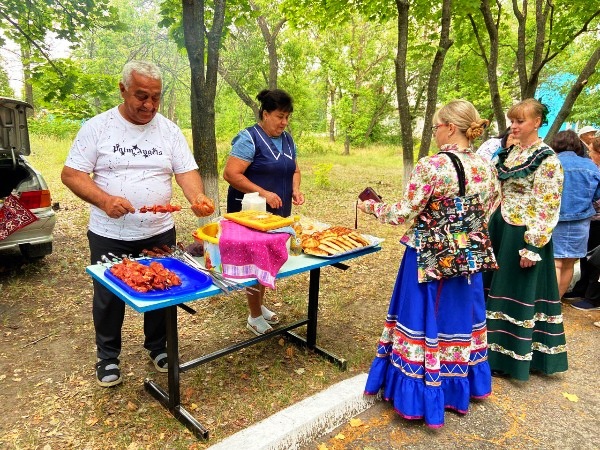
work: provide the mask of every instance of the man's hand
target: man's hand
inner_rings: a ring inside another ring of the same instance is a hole
[[[102,208],[106,214],[110,217],[114,219],[119,218],[123,216],[128,213],[134,213],[135,209],[130,202],[126,199],[122,197],[114,196],[109,196],[105,202]]]
[[[215,209],[214,202],[209,198],[203,194],[198,194],[192,205],[192,210],[197,217],[205,217],[209,216],[214,213]]]

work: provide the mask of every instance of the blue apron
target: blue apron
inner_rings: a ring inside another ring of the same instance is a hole
[[[295,145],[290,134],[284,131],[282,135],[282,151],[280,152],[270,138],[258,124],[246,129],[251,136],[255,149],[254,159],[244,173],[249,180],[264,189],[276,193],[282,200],[283,204],[281,208],[273,209],[267,203],[267,211],[285,217],[290,216],[292,205],[292,185],[293,177],[296,167],[296,156]],[[229,185],[227,200],[227,213],[241,211],[241,203],[244,193]]]

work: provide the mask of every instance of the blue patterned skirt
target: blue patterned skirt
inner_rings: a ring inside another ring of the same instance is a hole
[[[417,280],[416,250],[407,246],[399,271],[389,308],[383,332],[378,345],[376,357],[371,365],[364,393],[373,396],[381,390],[384,399],[392,403],[396,411],[402,416],[409,419],[424,419],[427,425],[434,428],[444,425],[444,409],[451,409],[464,414],[468,411],[470,398],[482,398],[491,394],[491,373],[487,358],[487,339],[486,316],[481,273],[471,276],[471,283],[464,277],[459,277],[419,284]]]

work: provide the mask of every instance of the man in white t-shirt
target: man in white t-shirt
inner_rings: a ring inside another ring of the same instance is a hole
[[[143,61],[131,61],[124,66],[119,86],[123,103],[92,118],[84,124],[74,140],[61,175],[63,183],[79,197],[91,205],[88,235],[92,265],[100,260],[102,255],[138,255],[142,250],[176,243],[174,220],[170,213],[139,213],[141,206],[167,205],[173,195],[171,182],[173,175],[189,203],[197,204],[207,201],[198,167],[182,132],[174,123],[158,113],[162,90],[162,77],[157,65]],[[99,283],[94,280],[93,317],[96,334],[97,359],[96,368],[97,383],[104,387],[113,386],[122,382],[118,359],[121,351],[121,330],[124,318],[125,303]],[[160,309],[144,313],[145,346],[158,372],[167,372],[165,310]]]

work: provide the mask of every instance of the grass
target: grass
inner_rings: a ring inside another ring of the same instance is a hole
[[[55,203],[59,204],[54,253],[43,260],[0,273],[0,288],[5,299],[0,307],[5,349],[17,359],[0,367],[6,378],[5,403],[16,393],[16,420],[0,419],[0,428],[6,430],[0,443],[10,448],[40,448],[47,444],[54,448],[147,448],[202,449],[334,383],[367,370],[374,355],[400,258],[401,247],[397,242],[403,229],[382,225],[366,215],[359,216],[359,231],[387,239],[380,252],[350,262],[350,270],[342,271],[329,267],[322,270],[319,313],[318,345],[348,360],[349,371],[343,372],[321,358],[276,338],[201,366],[182,375],[182,403],[211,433],[210,442],[198,441],[141,388],[144,377],[156,378],[166,387],[166,377],[155,374],[141,345],[143,338],[142,317],[127,307],[121,361],[125,383],[116,389],[99,389],[93,379],[94,348],[91,309],[91,281],[84,271],[88,258],[86,233],[89,207],[61,184],[59,175],[72,141],[33,137],[31,162],[44,173]],[[376,146],[351,150],[351,155],[342,156],[342,144],[321,142],[324,153],[299,155],[306,204],[293,212],[335,225],[354,226],[356,195],[370,184],[386,199],[401,197],[401,153],[398,147]],[[185,361],[249,337],[245,324],[247,305],[242,293],[191,303],[197,315],[179,314],[180,352]],[[308,287],[308,273],[277,281],[277,290],[267,293],[267,301],[277,309],[285,323],[305,316]],[[191,214],[176,214],[178,239],[188,244],[198,223]],[[316,185],[314,168],[321,164],[332,164],[327,188]],[[224,212],[226,183],[219,184],[220,206]],[[180,190],[176,188],[174,203],[186,204]],[[219,143],[220,152],[227,152],[228,143]],[[26,373],[14,372],[16,367],[27,367]],[[35,344],[30,342],[47,335],[51,335]]]

